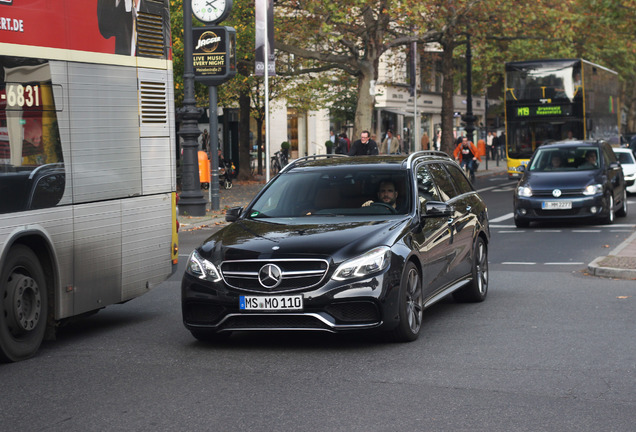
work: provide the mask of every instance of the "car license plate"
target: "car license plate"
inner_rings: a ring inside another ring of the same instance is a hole
[[[302,295],[296,295],[294,296],[240,296],[239,305],[241,310],[303,310],[303,299]]]
[[[572,207],[572,202],[570,201],[546,201],[542,203],[542,209],[547,210],[564,210],[571,209]]]

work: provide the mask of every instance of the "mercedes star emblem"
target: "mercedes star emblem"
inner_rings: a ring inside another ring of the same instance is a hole
[[[264,288],[272,289],[276,287],[281,283],[282,277],[282,271],[277,265],[273,264],[266,264],[259,270],[258,277],[260,283]]]

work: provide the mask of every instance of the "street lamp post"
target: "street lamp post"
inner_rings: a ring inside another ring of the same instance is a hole
[[[197,121],[202,113],[202,109],[196,107],[196,102],[194,94],[194,80],[192,48],[192,10],[190,1],[183,1],[184,20],[184,98],[183,107],[179,110],[179,114],[182,119],[182,123],[179,134],[183,139],[182,148],[183,148],[182,161],[181,191],[179,205],[179,211],[181,215],[204,216],[206,212],[206,202],[201,191],[198,163],[198,144],[197,140],[200,133]],[[215,132],[210,130],[211,135]]]
[[[473,133],[475,129],[474,124],[476,118],[473,113],[472,106],[472,57],[470,39],[470,35],[467,34],[466,62],[467,98],[467,107],[466,114],[461,118],[466,124],[465,128],[466,132],[466,136],[469,142],[473,142]]]

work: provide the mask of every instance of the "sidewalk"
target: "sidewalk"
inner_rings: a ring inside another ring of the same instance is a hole
[[[210,210],[209,205],[205,216],[195,217],[178,215],[178,219],[180,226],[180,231],[191,231],[216,226],[221,227],[228,224],[225,220],[225,210],[234,207],[242,207],[248,204],[251,200],[261,189],[265,183],[264,179],[260,181],[234,182],[232,189],[226,190],[221,187],[219,192],[220,200],[220,210]],[[633,280],[636,280],[636,231],[624,242],[615,249],[607,256],[598,257],[588,265],[588,272],[594,276]],[[488,170],[485,169],[486,165],[484,160],[476,173],[476,177],[484,177],[499,174],[506,172],[506,164],[500,161],[498,167],[495,161],[488,161]],[[203,191],[204,197],[208,199],[208,191]]]

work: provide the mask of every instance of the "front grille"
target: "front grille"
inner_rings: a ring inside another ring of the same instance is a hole
[[[565,197],[571,198],[576,197],[581,197],[584,195],[582,194],[583,190],[578,188],[576,189],[561,189],[561,196],[558,198],[562,199]],[[553,192],[555,188],[550,189],[542,190],[533,190],[532,194],[535,197],[548,197],[554,199]]]
[[[329,330],[329,326],[313,316],[301,315],[239,315],[230,317],[220,326],[220,330],[238,330],[261,329],[304,330]]]
[[[575,216],[580,213],[581,209],[575,208],[576,209],[560,210],[544,210],[536,209],[535,211],[538,216],[547,217],[556,217],[571,216]]]
[[[380,321],[380,314],[376,305],[371,302],[363,301],[365,302],[345,302],[332,304],[326,307],[327,312],[340,322],[371,323]]]
[[[220,268],[223,278],[228,285],[234,288],[261,293],[279,293],[310,288],[319,284],[324,278],[328,269],[327,261],[319,259],[282,259],[278,260],[248,260],[226,261],[221,264]],[[281,269],[281,282],[275,288],[268,288],[259,283],[259,271],[267,264],[273,264]]]

